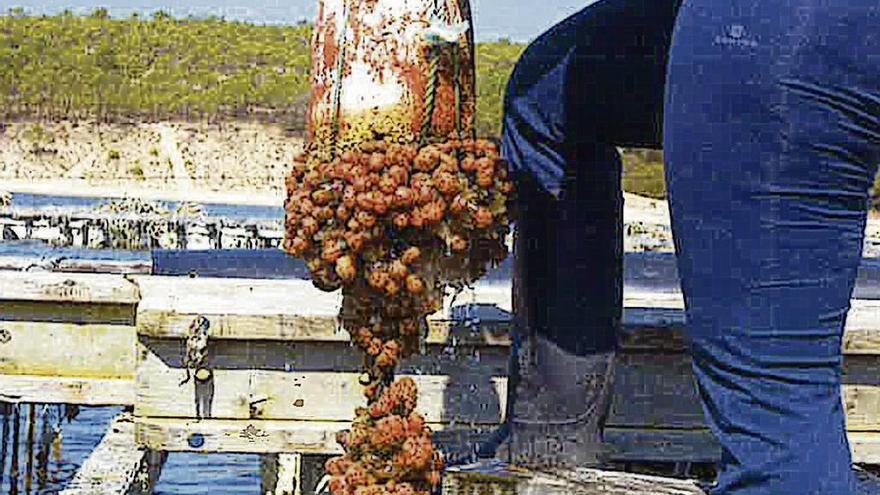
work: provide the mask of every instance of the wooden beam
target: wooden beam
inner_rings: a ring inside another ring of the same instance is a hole
[[[4,255],[0,256],[0,270],[43,270],[51,272],[74,273],[110,274],[138,274],[147,275],[151,273],[152,263],[147,260],[124,260],[90,259],[67,258],[53,251],[52,257],[36,256],[26,256]]]
[[[198,382],[194,377],[185,383],[186,371],[181,362],[182,347],[179,341],[142,338],[138,345],[137,388],[136,413],[140,416],[190,418],[346,421],[353,419],[354,408],[364,403],[359,377],[359,358],[349,346],[335,343],[291,343],[256,341],[227,341],[209,345],[206,368],[211,370],[209,381]],[[505,406],[507,353],[497,349],[482,350],[461,346],[445,349],[432,349],[430,355],[407,360],[398,372],[400,376],[410,375],[420,387],[419,409],[429,422],[454,422],[484,424],[496,424],[502,420]]]
[[[443,495],[531,495],[535,494],[548,495],[701,495],[706,494],[696,481],[597,469],[552,469],[544,471],[530,471],[489,461],[471,465],[450,468],[445,472],[442,490]],[[854,466],[858,495],[880,495],[880,478]]]
[[[342,452],[335,439],[336,433],[351,426],[349,421],[238,420],[161,418],[135,416],[135,431],[137,443],[150,449],[174,452],[178,451],[206,453],[224,452],[231,453],[256,453],[260,454],[297,452],[305,455],[314,454],[325,455],[338,454]],[[492,428],[478,425],[428,423],[438,440],[445,445],[459,445],[467,439],[481,438],[489,433]]]
[[[133,379],[135,370],[135,327],[130,325],[81,324],[67,323],[6,321],[0,324],[0,374],[19,375],[116,379]]]
[[[681,354],[643,352],[639,353],[625,353],[619,357],[608,426],[629,428],[681,428],[685,429],[702,428],[706,425],[691,367],[691,360],[689,356]],[[880,431],[880,379],[876,371],[880,365],[880,356],[864,355],[847,355],[844,360],[843,381],[843,396],[849,431]]]
[[[720,460],[721,450],[718,442],[708,429],[695,429],[691,430],[663,428],[630,428],[608,427],[603,433],[610,460],[622,462],[633,461],[682,462],[713,463]],[[875,465],[880,464],[880,432],[855,432],[851,431],[847,434],[851,448],[853,463]]]
[[[142,299],[138,307],[138,333],[145,336],[171,338],[185,338],[190,324],[197,316],[205,316],[210,322],[209,337],[223,339],[347,341],[349,335],[340,329],[337,320],[341,299],[340,292],[329,293],[318,291],[308,280],[266,280],[206,278],[184,279],[176,277],[134,277],[142,292]],[[489,345],[507,345],[507,337],[492,322],[501,321],[506,324],[507,316],[500,320],[498,315],[509,314],[510,308],[499,306],[509,289],[504,286],[482,286],[476,291],[467,291],[456,298],[458,307],[468,304],[470,308],[483,310],[480,328],[466,329],[462,323],[463,309],[452,308],[453,297],[447,297],[445,308],[429,318],[433,323],[427,341],[431,343],[445,343],[452,339],[451,333],[454,329],[456,340],[472,338]]]
[[[165,454],[136,446],[134,439],[134,425],[130,415],[122,414],[113,420],[103,438],[84,463],[61,495],[147,495],[151,493],[160,474],[165,458]]]
[[[280,454],[266,454],[261,457],[260,471],[261,475],[261,495],[303,495],[303,455],[298,453],[282,453]]]
[[[94,324],[99,325],[111,325],[134,326],[136,306],[129,304],[78,303],[45,301],[41,302],[28,301],[0,300],[0,326],[5,321],[13,321],[34,323],[38,328],[41,323],[66,323],[78,325]]]
[[[348,427],[349,422],[315,422],[260,420],[186,420],[182,419],[139,417],[135,416],[135,434],[137,444],[154,450],[211,453],[219,452],[238,453],[276,453],[293,452],[323,454],[341,452],[335,440],[335,433]]]
[[[210,338],[230,339],[348,341],[348,334],[339,330],[337,318],[341,297],[340,292],[326,293],[316,290],[308,280],[263,280],[207,278],[185,279],[174,277],[134,277],[144,295],[138,309],[138,332],[143,335],[167,338],[185,338],[188,326],[195,317],[202,315],[211,321]],[[467,290],[455,297],[447,296],[443,309],[430,317],[431,327],[427,342],[442,343],[471,337],[488,345],[509,345],[506,331],[510,322],[510,290],[508,284],[478,284],[474,290]],[[685,321],[682,298],[680,292],[657,292],[626,288],[624,292],[623,350],[650,349],[655,352],[682,352],[685,346],[682,331]],[[880,301],[854,299],[848,318],[843,350],[847,354],[880,354]],[[237,301],[232,308],[228,301]]]
[[[538,493],[542,495],[705,495],[704,491],[693,481],[594,469],[556,470],[549,472],[531,471],[507,466],[497,463],[489,462],[447,469],[444,476],[442,491],[443,495],[481,495],[488,494],[511,495],[532,495]]]
[[[62,303],[110,304],[133,305],[139,302],[140,296],[137,287],[121,276],[116,275],[32,272],[0,271],[0,301],[24,301]]]
[[[181,362],[182,344],[177,340],[140,338],[138,356],[137,413],[144,416],[194,418],[251,419],[349,420],[354,409],[363,402],[358,381],[360,360],[349,346],[339,343],[291,343],[256,341],[220,341],[209,345],[206,368],[212,370],[210,381],[202,383],[192,379],[181,385],[187,374]],[[421,386],[420,408],[430,421],[461,421],[487,424],[501,421],[505,407],[507,352],[495,349],[476,349],[463,346],[445,349],[435,347],[429,348],[429,354],[406,360],[399,371],[401,375],[411,374]],[[620,356],[609,420],[609,426],[652,428],[702,428],[705,423],[688,355],[680,354],[629,353]],[[845,362],[844,393],[849,429],[853,431],[880,431],[880,380],[875,373],[880,357],[866,356],[848,356]]]
[[[124,405],[133,405],[135,401],[134,379],[107,379],[18,375],[0,375],[0,401],[11,402],[71,404],[95,406]]]
[[[142,261],[126,260],[121,261],[115,260],[59,259],[53,269],[53,271],[58,272],[84,273],[105,274],[136,274],[147,275],[151,273],[152,265],[151,261],[147,260]]]

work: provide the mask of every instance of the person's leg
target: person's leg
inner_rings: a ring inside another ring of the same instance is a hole
[[[668,45],[678,0],[601,0],[554,27],[530,45],[517,64],[508,85],[505,101],[503,152],[510,164],[517,187],[518,211],[516,230],[514,293],[517,335],[528,343],[528,358],[508,388],[519,395],[508,399],[513,436],[511,460],[521,464],[574,463],[595,462],[598,444],[597,430],[607,408],[611,364],[622,307],[622,216],[621,163],[616,146],[658,147]]]
[[[840,393],[842,332],[861,254],[868,196],[880,150],[880,62],[876,52],[880,11],[875,0],[792,0],[784,3],[761,0],[687,0],[680,10],[670,55],[664,130],[664,147],[673,228],[684,295],[695,373],[708,422],[723,447],[715,495],[847,495],[855,493]]]

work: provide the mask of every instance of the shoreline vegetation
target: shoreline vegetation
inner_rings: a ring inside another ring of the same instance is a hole
[[[292,158],[302,145],[310,88],[310,25],[260,25],[217,18],[174,18],[160,10],[149,17],[111,18],[107,10],[100,7],[87,16],[75,16],[68,11],[57,15],[27,16],[22,9],[10,9],[0,15],[0,189],[25,191],[94,188],[93,195],[102,192],[151,196],[170,186],[215,197],[252,195],[265,199],[280,195]],[[500,135],[503,94],[507,79],[525,45],[501,40],[476,44],[477,100],[477,131],[482,137]],[[624,149],[623,190],[653,199],[665,199],[666,193],[661,151]],[[167,151],[177,148],[176,161]]]
[[[52,16],[25,16],[21,10],[11,9],[0,17],[0,120],[5,121],[33,121],[90,120],[102,123],[132,123],[170,120],[213,123],[226,120],[256,121],[282,125],[289,131],[303,133],[309,97],[312,26],[307,24],[288,26],[250,24],[214,18],[174,18],[160,11],[145,19],[135,15],[127,19],[110,18],[106,9],[98,8],[89,16],[75,16],[68,12]],[[497,135],[500,129],[501,99],[506,80],[524,45],[503,41],[477,44],[478,98],[478,134]]]

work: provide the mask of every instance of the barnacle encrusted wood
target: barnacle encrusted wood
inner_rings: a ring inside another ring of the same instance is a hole
[[[509,227],[508,207],[512,186],[496,143],[473,136],[474,76],[470,15],[467,0],[323,0],[320,5],[313,46],[313,89],[307,145],[303,154],[295,160],[287,182],[285,251],[306,261],[315,285],[324,291],[343,290],[341,320],[354,345],[365,352],[362,382],[367,405],[355,411],[354,425],[337,437],[346,454],[327,463],[334,495],[426,495],[438,487],[443,461],[418,410],[415,382],[406,377],[394,381],[394,371],[400,360],[420,350],[428,315],[440,309],[446,291],[472,283],[507,255],[505,240]]]

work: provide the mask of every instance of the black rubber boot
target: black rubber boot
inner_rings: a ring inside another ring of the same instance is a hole
[[[615,352],[610,352],[581,356],[568,353],[544,338],[534,335],[522,343],[517,352],[518,358],[511,373],[508,415],[509,436],[496,455],[500,460],[524,467],[541,468],[597,466],[602,460],[602,431],[611,401],[615,363]]]

